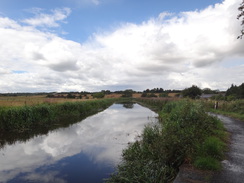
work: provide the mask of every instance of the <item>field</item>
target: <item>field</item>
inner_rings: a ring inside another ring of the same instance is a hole
[[[18,96],[0,96],[0,106],[4,107],[17,106],[31,106],[41,104],[49,104],[53,103],[54,104],[68,102],[75,102],[92,100],[96,100],[98,99],[94,99],[91,94],[87,94],[86,96],[82,96],[82,99],[76,98],[75,99],[69,98],[49,98],[45,97],[48,95],[36,95]],[[106,94],[104,98],[119,98],[123,95],[121,94],[111,93],[113,94]],[[141,93],[135,93],[131,96],[134,98],[139,98],[141,97]],[[169,95],[169,97],[173,97],[176,95],[173,93]],[[158,96],[159,96],[159,94],[155,94]]]
[[[42,95],[24,96],[7,96],[9,97],[4,96],[0,96],[0,106],[4,107],[17,106],[29,106],[41,104],[51,104],[51,103],[55,104],[67,102],[77,102],[81,101],[98,100],[93,98],[90,94],[86,96],[88,97],[87,98],[83,97],[82,99],[78,99],[62,98],[47,98],[46,95]],[[118,94],[113,94],[109,95],[106,95],[105,98],[118,98],[122,95]]]

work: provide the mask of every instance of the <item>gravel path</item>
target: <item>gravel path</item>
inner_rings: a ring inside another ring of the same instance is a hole
[[[214,114],[215,115],[223,122],[225,127],[227,130],[231,135],[229,151],[226,154],[226,160],[222,161],[223,167],[222,171],[216,172],[213,176],[212,183],[244,183],[244,122],[232,119],[233,118],[226,117],[222,115],[218,115]]]

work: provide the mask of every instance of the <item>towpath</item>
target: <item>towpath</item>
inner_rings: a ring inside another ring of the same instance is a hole
[[[224,125],[227,130],[231,134],[230,141],[229,150],[226,154],[226,160],[222,161],[223,167],[222,171],[216,172],[213,176],[212,183],[244,183],[244,122],[220,115],[216,115],[224,124]]]

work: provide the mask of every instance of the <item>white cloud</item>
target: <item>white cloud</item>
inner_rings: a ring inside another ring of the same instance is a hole
[[[68,17],[71,12],[72,11],[68,8],[64,8],[62,9],[58,9],[52,10],[52,14],[47,14],[41,13],[41,10],[39,9],[35,9],[34,11],[36,15],[36,17],[23,20],[22,22],[23,22],[32,26],[42,26],[53,27],[57,27],[60,25],[56,22],[62,21]]]
[[[63,39],[54,34],[47,32],[43,32],[34,27],[24,26],[17,22],[8,18],[0,18],[0,41],[5,44],[0,44],[0,74],[3,79],[0,84],[2,92],[17,91],[60,91],[81,90],[120,89],[126,89],[125,87],[142,90],[148,88],[156,87],[182,89],[196,83],[201,87],[210,86],[216,89],[227,89],[232,83],[239,84],[243,83],[243,66],[236,64],[236,59],[242,60],[244,56],[244,41],[236,39],[241,29],[240,22],[235,18],[238,13],[237,8],[239,4],[238,0],[226,0],[221,3],[199,11],[183,12],[177,15],[162,12],[158,17],[152,18],[140,24],[125,23],[115,27],[113,31],[94,33],[87,42],[81,44],[73,41]],[[67,8],[62,10],[56,10],[53,15],[42,15],[31,20],[30,24],[38,26],[56,26],[57,22],[65,19],[71,11]],[[19,70],[26,71],[26,73],[13,73],[12,70]],[[227,68],[223,65],[227,62],[231,66]],[[50,17],[46,19],[42,17]],[[9,72],[2,72],[4,70]]]

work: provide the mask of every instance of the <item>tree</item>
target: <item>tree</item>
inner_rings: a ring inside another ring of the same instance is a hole
[[[126,89],[123,93],[122,97],[132,97],[133,91],[134,90],[129,89],[127,91]]]
[[[196,86],[197,85],[192,85],[192,87],[184,89],[182,92],[183,97],[189,97],[193,99],[197,98],[196,97],[201,95],[202,93],[201,89]]]
[[[103,92],[96,92],[98,93],[93,93],[93,98],[104,98],[105,97],[105,93]]]
[[[217,94],[217,91],[216,90],[212,90],[209,88],[204,88],[202,91],[202,93],[207,94]]]
[[[68,93],[67,98],[75,98],[75,94],[74,96],[72,93]]]
[[[232,84],[230,88],[228,88],[226,92],[226,96],[232,99],[239,99],[244,98],[244,83],[243,83],[239,86],[235,86],[237,85]]]
[[[241,19],[241,24],[243,27],[241,30],[241,33],[238,37],[238,39],[241,39],[244,34],[244,4],[244,0],[243,1],[242,3],[241,3],[239,8],[237,9],[241,12],[240,13],[237,17],[238,20]]]
[[[141,96],[142,97],[147,97],[147,93],[145,92],[143,92]]]

